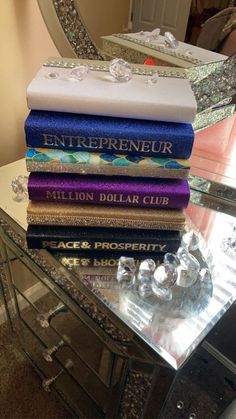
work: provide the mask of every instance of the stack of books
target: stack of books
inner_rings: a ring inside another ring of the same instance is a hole
[[[27,212],[28,225],[27,240],[29,248],[42,248],[60,251],[68,250],[79,251],[95,250],[127,253],[138,252],[154,254],[177,251],[180,241],[180,233],[185,224],[184,208],[188,205],[190,192],[188,184],[189,160],[193,146],[194,136],[192,125],[196,112],[196,102],[188,80],[184,79],[160,77],[156,84],[147,83],[147,76],[136,75],[128,82],[115,82],[108,72],[91,71],[84,80],[79,81],[71,77],[71,68],[55,68],[43,66],[29,86],[27,92],[27,97],[30,113],[25,124],[26,143],[28,148],[26,154],[27,169],[30,173],[28,187],[30,201]]]

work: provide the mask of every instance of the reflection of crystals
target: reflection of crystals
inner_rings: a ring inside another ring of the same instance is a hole
[[[184,234],[182,238],[182,246],[186,248],[187,250],[194,251],[198,249],[199,242],[199,238],[196,233],[191,230],[191,231]]]
[[[178,48],[179,44],[178,40],[177,40],[171,32],[165,32],[164,36],[165,40],[165,41],[168,45],[170,47],[174,49]]]
[[[222,251],[227,255],[231,257],[235,257],[236,255],[236,244],[235,231],[235,227],[233,228],[232,237],[228,237],[223,239],[220,246]]]
[[[153,73],[152,75],[147,77],[147,83],[150,85],[156,84],[158,81],[159,77],[158,73]]]
[[[26,199],[28,195],[27,192],[28,177],[26,176],[20,176],[22,175],[15,177],[12,181],[11,186],[12,184],[12,189],[16,196],[14,199],[19,202]]]
[[[179,261],[178,256],[177,258],[176,254],[170,253],[166,253],[164,256],[164,260],[163,258],[164,263],[166,263],[176,266],[178,266],[180,262]]]
[[[202,268],[199,273],[199,277],[202,282],[209,282],[211,279],[211,274],[209,269],[207,268]]]
[[[133,283],[133,282],[135,278],[135,274],[132,272],[128,271],[125,269],[119,269],[117,273],[117,277],[116,277],[118,282],[120,282]]]
[[[154,281],[152,284],[152,290],[156,297],[160,298],[162,300],[166,301],[170,301],[172,298],[172,292],[170,288],[165,288],[158,286]]]
[[[109,69],[110,73],[114,78],[116,80],[120,82],[122,82],[129,81],[132,77],[132,71],[131,67],[128,62],[120,58],[116,58],[110,62]]]
[[[71,71],[69,75],[69,79],[73,81],[83,81],[81,80],[85,79],[89,72],[89,68],[88,65],[81,65],[77,66]]]
[[[151,283],[149,282],[143,282],[145,283],[141,283],[138,288],[138,292],[141,298],[142,297],[147,297],[151,295],[152,294],[152,290]]]
[[[154,273],[154,282],[160,286],[167,288],[168,288],[172,287],[175,283],[177,279],[177,272],[176,267],[170,264],[165,263],[159,266],[158,266]]]
[[[126,257],[122,257],[119,259],[117,273],[117,277],[116,277],[118,282],[128,282],[132,283],[135,279],[135,272],[136,268],[135,266],[135,262],[133,258]]]
[[[188,57],[188,56],[192,56],[192,50],[190,49],[186,49],[188,50],[185,50],[184,54]]]

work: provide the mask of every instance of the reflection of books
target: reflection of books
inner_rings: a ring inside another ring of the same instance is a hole
[[[114,234],[114,228],[95,228],[87,227],[87,228],[55,226],[44,226],[30,225],[27,231],[27,238],[28,248],[44,248],[44,249],[69,251],[73,250],[86,251],[94,250],[99,251],[140,252],[160,253],[175,252],[178,248],[180,244],[180,233],[168,231],[149,231],[148,234],[143,230],[131,230],[127,229],[121,230],[116,229]]]
[[[111,154],[88,152],[38,148],[29,148],[26,153],[26,159],[27,171],[32,172],[74,173],[83,174],[94,174],[116,176],[148,177],[178,179],[185,179],[188,175],[190,167],[189,160],[179,160],[171,158],[143,157],[140,155],[129,155]]]
[[[69,203],[76,203],[136,207],[180,209],[185,208],[188,204],[190,193],[187,180],[169,179],[138,178],[138,179],[128,177],[82,176],[77,174],[63,173],[30,173],[28,185],[29,199],[35,201],[45,201]]]
[[[97,267],[104,269],[116,268],[118,267],[119,257],[123,256],[123,252],[97,252],[74,252],[57,252],[54,256],[65,266],[69,269],[75,270],[78,268],[80,273],[83,268],[87,273],[87,268],[92,269],[97,272]],[[130,252],[125,252],[126,257],[133,257],[138,268],[141,262],[146,259],[154,259],[157,265],[163,262],[163,254],[138,252],[140,253]]]
[[[47,66],[43,66],[27,88],[27,102],[30,109],[50,111],[80,113],[92,115],[102,115],[123,118],[131,118],[153,120],[182,123],[192,123],[196,115],[197,105],[189,80],[180,78],[160,77],[157,83],[151,86],[147,84],[147,76],[133,74],[132,80],[127,83],[114,83],[111,75],[107,72],[95,71],[91,71],[83,81],[75,83],[70,81],[71,68],[56,67],[56,72],[59,76],[53,79],[47,76],[55,70]]]
[[[53,226],[57,225],[66,226],[110,227],[124,229],[128,228],[146,230],[183,230],[185,223],[185,216],[183,211],[179,210],[168,210],[140,208],[135,208],[115,207],[91,205],[67,204],[48,202],[35,202],[31,201],[28,206],[27,211],[27,218],[28,224]]]

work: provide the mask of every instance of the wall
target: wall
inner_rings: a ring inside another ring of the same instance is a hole
[[[102,46],[100,36],[105,35],[109,35],[115,33],[122,33],[128,25],[129,15],[130,2],[127,0],[79,0],[79,8],[81,15],[86,18],[83,19],[88,29],[90,34],[95,41],[98,47]]]
[[[26,87],[34,76],[37,71],[48,56],[60,56],[52,41],[48,33],[38,7],[36,0],[0,0],[1,5],[0,24],[1,54],[0,79],[1,110],[0,117],[0,166],[18,159],[24,156],[25,147],[23,125],[28,112],[26,101]]]

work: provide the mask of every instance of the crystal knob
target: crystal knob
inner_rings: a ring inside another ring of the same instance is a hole
[[[58,351],[58,350],[64,346],[65,346],[69,343],[69,339],[67,336],[63,336],[63,339],[65,340],[60,340],[57,345],[55,345],[49,348],[46,348],[42,353],[44,359],[48,362],[53,362],[53,357]]]
[[[64,304],[60,303],[55,307],[56,308],[50,310],[46,313],[39,313],[36,318],[37,320],[40,324],[42,328],[48,328],[53,317],[62,312],[66,312],[67,311],[67,307]]]
[[[65,372],[64,370],[60,370],[56,375],[50,378],[47,378],[42,381],[42,388],[47,392],[51,392],[51,385]],[[65,365],[66,368],[68,369],[72,367],[73,366],[73,362],[70,360],[68,360]]]

